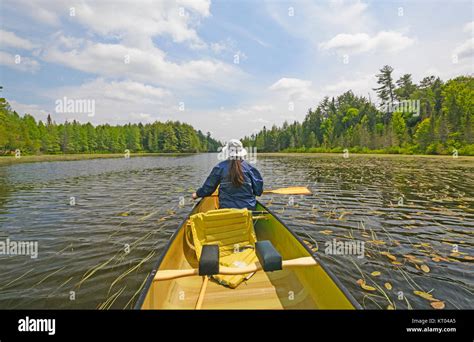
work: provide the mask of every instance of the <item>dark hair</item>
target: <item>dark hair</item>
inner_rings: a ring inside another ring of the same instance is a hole
[[[241,160],[242,159],[231,159],[230,161],[230,165],[229,176],[231,181],[235,188],[236,187],[241,187],[244,182],[244,177],[242,169]]]

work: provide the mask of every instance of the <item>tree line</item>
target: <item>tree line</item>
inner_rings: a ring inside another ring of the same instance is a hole
[[[325,97],[314,110],[310,108],[303,122],[284,123],[281,127],[274,126],[269,129],[265,127],[259,132],[243,139],[244,146],[256,146],[259,151],[274,152],[278,151],[297,152],[340,152],[346,149],[353,152],[397,153],[414,154],[450,154],[455,153],[474,156],[474,76],[459,76],[444,83],[439,77],[431,76],[425,77],[417,84],[413,83],[411,74],[406,74],[396,81],[393,78],[393,68],[385,65],[376,76],[378,87],[373,89],[376,93],[379,100],[379,106],[363,96],[357,96],[350,90],[336,97]]]
[[[46,122],[36,121],[32,115],[28,114],[21,116],[13,110],[4,98],[0,98],[0,154],[9,154],[18,149],[24,154],[93,153],[123,153],[127,149],[131,152],[201,152],[216,151],[221,144],[211,137],[210,133],[204,134],[199,130],[195,130],[191,125],[177,121],[157,122],[146,124],[141,123],[112,126],[108,124],[95,126],[90,123],[82,124],[76,121],[57,124],[49,114]]]

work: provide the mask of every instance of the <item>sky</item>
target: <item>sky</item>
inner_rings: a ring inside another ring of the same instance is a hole
[[[309,108],[315,108],[325,96],[336,96],[348,90],[377,100],[372,89],[377,86],[375,76],[380,68],[387,64],[393,67],[395,79],[406,73],[412,74],[415,82],[431,74],[446,80],[461,75],[472,75],[474,68],[474,5],[472,1],[385,0],[371,1],[311,1],[187,0],[167,1],[123,0],[69,1],[1,0],[0,7],[0,84],[4,87],[3,94],[19,114],[28,113],[44,121],[48,113],[58,123],[73,119],[83,122],[119,124],[173,120],[186,122],[222,141],[255,133],[265,126],[280,125],[285,121],[303,120]],[[77,107],[68,111],[58,109],[58,101],[66,104],[68,100],[94,103],[94,114]]]

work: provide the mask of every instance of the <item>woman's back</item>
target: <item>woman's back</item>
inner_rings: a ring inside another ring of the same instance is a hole
[[[255,196],[261,195],[263,188],[263,180],[258,170],[244,160],[240,161],[226,160],[217,165],[222,169],[222,176],[219,191],[219,198],[220,208],[245,208],[254,209],[256,205],[256,200]],[[231,166],[233,162],[237,163],[241,163],[241,166],[243,181],[241,185],[237,186],[232,182],[231,175]]]
[[[219,204],[220,208],[247,208],[254,211],[256,204],[256,196],[260,196],[263,191],[263,181],[262,177],[257,169],[243,159],[247,153],[240,141],[233,139],[226,144],[223,150],[228,155],[227,159],[221,162],[215,166],[206,180],[203,186],[194,193],[192,198],[209,196],[216,190],[219,185]]]

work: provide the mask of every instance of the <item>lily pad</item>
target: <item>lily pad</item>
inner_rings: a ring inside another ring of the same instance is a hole
[[[429,304],[435,309],[440,310],[441,310],[445,308],[445,303],[442,301],[434,301]]]

